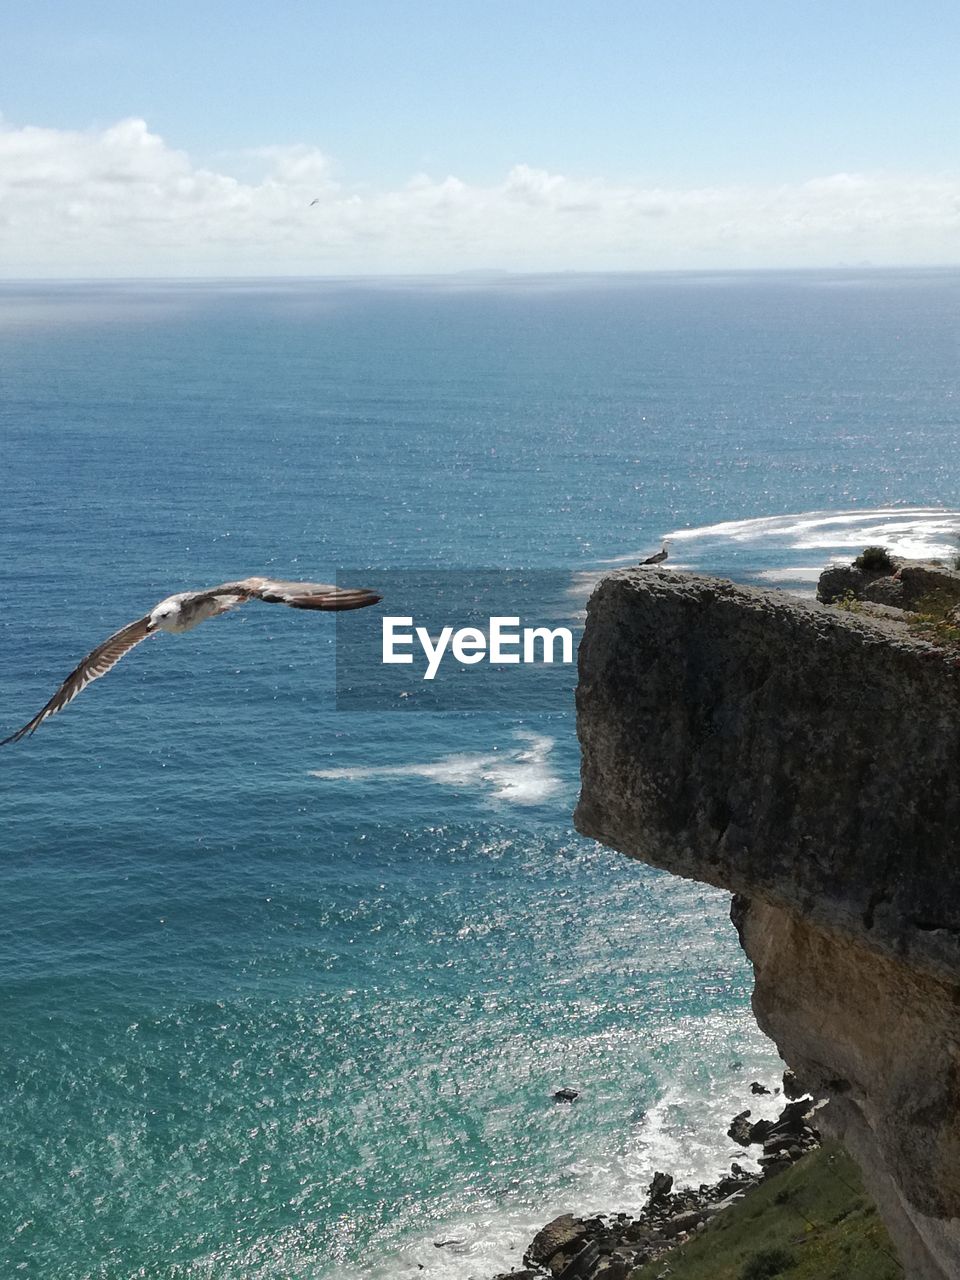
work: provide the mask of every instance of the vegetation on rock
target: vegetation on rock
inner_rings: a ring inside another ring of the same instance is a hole
[[[877,545],[873,545],[865,548],[863,552],[853,561],[855,567],[865,572],[894,574],[896,567],[893,562],[886,547]]]
[[[750,1191],[743,1200],[712,1220],[703,1230],[668,1256],[631,1271],[629,1280],[656,1280],[668,1262],[670,1280],[766,1280],[783,1275],[792,1280],[902,1280],[903,1271],[877,1212],[864,1191],[858,1166],[837,1144],[831,1143],[799,1160],[792,1168]]]
[[[921,613],[910,625],[911,631],[918,636],[940,646],[951,647],[960,645],[960,627],[949,618],[937,613]]]
[[[856,613],[864,612],[864,604],[855,594],[852,590],[847,590],[838,598],[832,602],[836,608],[849,612]]]
[[[795,1265],[796,1259],[792,1251],[780,1247],[761,1251],[753,1255],[744,1266],[740,1274],[740,1280],[770,1280],[783,1274]]]

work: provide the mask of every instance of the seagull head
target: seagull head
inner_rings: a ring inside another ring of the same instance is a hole
[[[148,630],[172,630],[176,625],[180,616],[180,603],[174,599],[167,599],[156,605],[149,615]]]

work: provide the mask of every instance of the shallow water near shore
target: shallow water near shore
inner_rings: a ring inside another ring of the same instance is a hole
[[[579,767],[572,712],[452,715],[338,714],[333,707],[334,623],[326,617],[253,606],[187,636],[152,639],[34,737],[0,754],[4,925],[0,935],[0,1091],[8,1155],[0,1166],[0,1257],[3,1274],[81,1277],[483,1277],[518,1259],[530,1235],[553,1211],[638,1208],[655,1167],[697,1183],[738,1157],[724,1131],[756,1078],[774,1084],[779,1062],[749,1015],[750,975],[718,892],[661,874],[576,836],[570,824]],[[853,272],[782,275],[497,282],[489,285],[295,283],[0,287],[0,420],[4,442],[0,616],[0,706],[6,733],[33,715],[87,648],[173,590],[255,573],[323,579],[347,563],[402,568],[534,567],[569,571],[572,592],[672,538],[669,564],[811,595],[820,566],[878,541],[905,555],[950,555],[957,544],[960,274]],[[339,624],[338,644],[377,619],[362,610]],[[551,1101],[561,1084],[583,1090],[572,1107]]]

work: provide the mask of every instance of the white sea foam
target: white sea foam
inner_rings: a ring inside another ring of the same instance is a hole
[[[680,1186],[715,1180],[725,1172],[733,1159],[750,1169],[757,1167],[749,1153],[724,1137],[731,1117],[749,1105],[754,1116],[775,1116],[783,1104],[782,1095],[759,1099],[749,1093],[749,1081],[760,1078],[770,1083],[782,1065],[746,1012],[709,1015],[695,1023],[664,1029],[659,1041],[673,1068],[666,1064],[659,1099],[629,1128],[615,1150],[598,1150],[566,1167],[563,1188],[539,1200],[518,1189],[514,1203],[464,1205],[428,1219],[422,1228],[395,1224],[370,1248],[362,1266],[337,1266],[336,1280],[394,1280],[415,1274],[434,1280],[486,1280],[490,1275],[519,1266],[524,1249],[543,1224],[562,1212],[639,1212],[644,1205],[650,1180],[657,1169],[671,1171]],[[689,1045],[694,1040],[712,1051],[692,1059]],[[562,1122],[577,1122],[576,1112],[560,1109],[554,1118]],[[737,1073],[723,1067],[733,1056],[741,1061]],[[685,1063],[682,1080],[674,1073],[681,1062]],[[323,1280],[332,1280],[332,1273],[323,1272]]]
[[[667,567],[681,569],[709,569],[723,558],[724,549],[735,552],[741,564],[744,554],[755,548],[758,561],[774,555],[780,562],[802,552],[805,563],[789,564],[758,570],[754,577],[786,583],[812,582],[826,563],[845,561],[869,544],[885,545],[892,554],[913,558],[949,558],[960,552],[960,511],[942,508],[890,506],[872,509],[828,511],[824,510],[752,518],[670,531],[662,535],[674,543]],[[611,565],[636,563],[649,551],[634,551],[604,562]],[[809,565],[810,551],[824,552],[822,563],[815,568]],[[675,555],[678,545],[682,546],[682,556]]]
[[[858,549],[873,542],[882,542],[892,553],[920,557],[944,557],[957,552],[960,512],[941,508],[917,507],[885,507],[876,509],[808,512],[727,522],[690,529],[676,530],[664,536],[676,541],[729,542],[789,550],[832,549],[836,552]]]
[[[809,582],[816,583],[823,570],[823,566],[816,567],[803,566],[795,568],[781,568],[758,571],[753,576],[764,581],[793,583],[800,582]]]
[[[602,570],[580,570],[573,573],[570,584],[567,590],[567,594],[583,601],[587,599],[599,581],[607,574]]]
[[[946,520],[946,529],[955,527],[959,514],[939,508],[915,507],[886,507],[874,509],[848,509],[837,511],[823,510],[753,518],[673,531],[663,536],[671,540],[690,540],[706,537],[745,541],[771,537],[779,539],[798,535],[819,527],[842,527],[860,524],[864,521],[903,524],[939,524]]]
[[[502,752],[452,754],[434,762],[379,766],[339,767],[309,771],[311,776],[321,779],[357,782],[400,777],[420,778],[444,787],[476,790],[487,794],[495,800],[523,806],[540,804],[562,790],[562,781],[549,759],[556,740],[548,736],[517,730],[513,735],[519,745]]]

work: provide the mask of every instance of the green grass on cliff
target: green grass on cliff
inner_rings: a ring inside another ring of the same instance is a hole
[[[875,1207],[864,1190],[859,1170],[849,1156],[835,1144],[828,1144],[749,1193],[740,1204],[717,1217],[703,1232],[661,1259],[631,1272],[631,1280],[656,1280],[669,1266],[669,1280],[747,1280],[783,1276],[787,1280],[903,1280],[904,1273]]]

